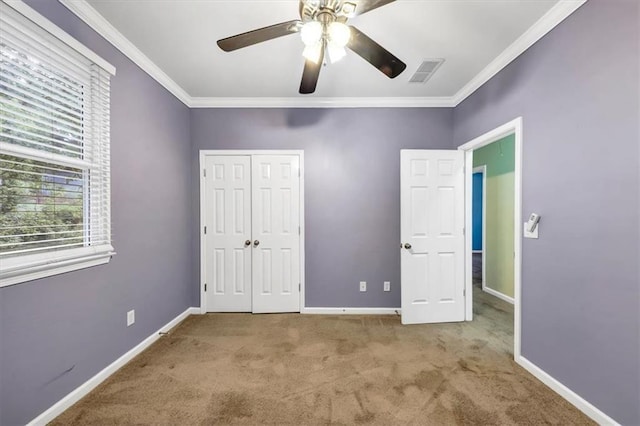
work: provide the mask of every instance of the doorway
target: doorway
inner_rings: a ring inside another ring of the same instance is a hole
[[[303,151],[214,151],[200,151],[201,255],[201,312],[248,312],[257,313],[300,312],[304,291]]]
[[[512,235],[513,243],[512,268],[513,284],[514,332],[513,347],[514,359],[518,359],[520,355],[521,343],[521,306],[520,302],[521,286],[521,252],[522,236],[521,232],[522,212],[522,145],[523,141],[522,128],[522,117],[516,119],[478,137],[457,148],[465,153],[465,170],[471,171],[465,174],[465,229],[473,230],[473,183],[474,153],[487,146],[508,136],[513,136],[513,209],[512,214],[513,220],[511,224],[513,231]],[[465,319],[470,322],[473,318],[473,239],[472,232],[465,232],[465,286],[467,297],[465,301]],[[484,244],[484,253],[488,250]],[[483,281],[486,283],[486,273]],[[486,228],[484,237],[486,241]]]
[[[486,184],[486,165],[481,165],[473,167],[472,186],[472,270],[472,281],[474,285],[484,289],[486,281],[485,273],[486,269],[485,261],[486,261],[485,247],[486,229],[486,195],[487,191]]]

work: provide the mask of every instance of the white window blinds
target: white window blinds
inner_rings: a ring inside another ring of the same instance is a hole
[[[89,248],[111,251],[110,209],[109,116],[110,73],[102,67],[5,4],[0,2],[0,258],[1,266],[12,266],[0,269],[0,274],[8,269],[18,270],[26,266],[15,263],[15,257],[56,252],[59,259],[62,250]],[[85,256],[87,251],[67,251],[72,257]],[[42,263],[42,256],[30,260]]]

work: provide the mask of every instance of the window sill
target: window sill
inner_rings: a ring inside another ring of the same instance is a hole
[[[75,249],[36,255],[5,259],[0,260],[0,288],[17,284],[24,282],[95,266],[108,263],[112,256],[116,254],[110,245],[101,247],[86,247]]]

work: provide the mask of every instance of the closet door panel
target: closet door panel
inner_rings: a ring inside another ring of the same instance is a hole
[[[253,255],[252,268],[253,274],[253,313],[280,312],[300,312],[300,221],[300,190],[299,157],[291,155],[254,155],[252,159],[252,203]]]
[[[252,307],[251,294],[251,275],[252,253],[251,246],[244,243],[251,240],[251,156],[206,156],[205,198],[205,225],[207,229],[205,236],[205,262],[207,286],[206,297],[206,306],[208,312],[251,312]]]

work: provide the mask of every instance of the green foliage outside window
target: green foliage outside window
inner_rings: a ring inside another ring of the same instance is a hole
[[[83,197],[84,179],[82,170],[65,167],[54,166],[44,163],[0,154],[0,254],[21,250],[28,250],[60,244],[67,245],[83,243],[84,215]]]

